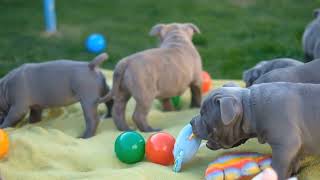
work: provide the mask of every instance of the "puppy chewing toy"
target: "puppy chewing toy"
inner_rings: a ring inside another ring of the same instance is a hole
[[[199,148],[200,147],[201,139],[196,137],[192,132],[192,127],[189,123],[181,130],[177,138],[175,143],[173,152],[174,158],[174,163],[173,170],[174,172],[178,172],[180,171],[183,164],[191,160],[194,155],[195,155]]]

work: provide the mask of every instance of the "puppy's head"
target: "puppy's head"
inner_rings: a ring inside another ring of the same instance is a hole
[[[245,81],[246,85],[246,87],[251,87],[249,86],[253,85],[254,81],[258,79],[262,74],[261,70],[260,69],[256,69],[252,68],[253,69],[250,69],[244,72],[243,75],[243,81]]]
[[[196,33],[200,33],[200,32],[199,28],[195,25],[191,23],[172,23],[168,24],[158,24],[152,27],[149,33],[151,36],[155,36],[159,37],[162,42],[166,37],[170,35],[177,34],[187,39],[192,40],[193,34]]]
[[[208,97],[204,101],[201,107],[200,114],[192,119],[191,122],[193,133],[199,138],[207,140],[207,147],[213,150],[221,149],[222,148],[226,149],[238,146],[246,141],[249,137],[245,135],[245,126],[243,122],[243,113],[242,96],[242,92],[247,89],[236,87],[224,87],[219,89],[212,91]]]
[[[320,12],[320,8],[316,8],[318,9],[313,10],[313,14],[314,18],[317,18],[319,16]]]
[[[266,67],[268,67],[268,61],[261,61],[253,67],[245,71],[244,71],[243,75],[243,79],[245,82],[247,87],[251,86],[254,82],[255,81],[262,75],[263,75],[266,70]]]

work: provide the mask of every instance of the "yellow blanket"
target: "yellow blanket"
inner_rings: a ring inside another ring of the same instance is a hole
[[[0,161],[0,175],[6,180],[13,180],[17,179],[26,180],[46,180],[95,179],[99,180],[104,179],[135,179],[140,180],[144,179],[148,180],[152,179],[159,180],[182,179],[186,180],[203,179],[205,170],[210,162],[223,153],[228,152],[223,150],[215,151],[210,151],[205,147],[201,148],[192,161],[184,167],[180,173],[174,173],[171,166],[163,166],[151,163],[146,160],[132,165],[128,165],[120,162],[116,157],[114,151],[114,142],[116,138],[120,133],[115,127],[111,119],[107,119],[101,120],[96,136],[89,139],[81,139],[75,138],[83,132],[84,128],[84,121],[80,104],[76,104],[65,108],[48,110],[44,113],[42,121],[32,125],[28,124],[26,120],[18,125],[18,127],[6,129],[9,134],[10,140],[10,151],[7,157]],[[190,100],[190,95],[187,91],[182,98],[182,110],[174,112],[162,112],[160,103],[155,99],[153,107],[148,117],[150,124],[155,127],[159,127],[176,137],[183,126],[189,122],[192,117],[198,113],[199,109],[189,109]],[[316,179],[320,178],[320,163],[319,159],[313,158],[309,158],[303,162],[301,171],[299,175],[302,179]],[[261,145],[254,138],[245,144],[228,151],[250,151],[264,153],[270,153],[270,149],[268,145]],[[127,119],[131,126],[134,126],[131,119],[134,105],[134,101],[130,100],[126,113]],[[226,81],[218,80],[213,83],[213,87],[218,87]],[[99,112],[101,116],[105,112],[105,106],[99,105]],[[111,71],[106,71],[108,81],[110,86],[111,76]],[[152,133],[141,133],[147,139]]]

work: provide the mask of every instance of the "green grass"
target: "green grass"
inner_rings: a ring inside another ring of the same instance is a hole
[[[186,0],[182,1],[178,0],[141,0],[137,1],[123,0],[89,0],[56,0],[56,5],[59,34],[49,37],[44,35],[42,0],[0,0],[0,76],[20,65],[27,62],[38,62],[62,58],[85,60],[90,60],[94,55],[87,53],[84,47],[84,40],[90,33],[97,32],[104,34],[108,39],[110,59],[103,66],[111,70],[119,59],[135,52],[157,46],[157,39],[147,36],[150,29],[155,23],[182,22],[192,22],[199,26],[202,34],[194,38],[203,60],[203,68],[210,72],[213,78],[240,78],[243,70],[252,66],[260,60],[285,56],[300,59],[304,58],[301,48],[301,38],[304,28],[312,18],[312,10],[316,8],[320,0],[259,0]]]

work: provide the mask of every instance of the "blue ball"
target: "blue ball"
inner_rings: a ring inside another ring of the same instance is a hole
[[[103,51],[106,47],[106,41],[103,35],[99,34],[91,34],[91,36],[90,34],[86,40],[86,47],[89,52],[94,53],[99,53]]]

